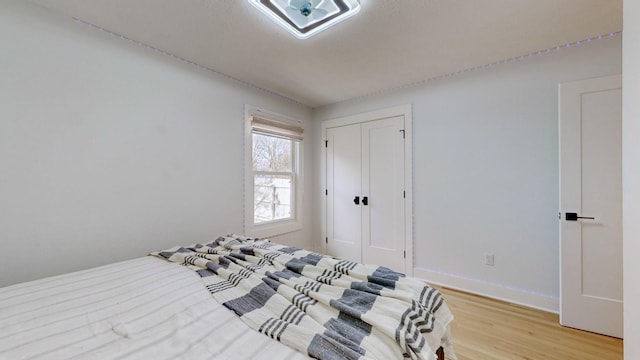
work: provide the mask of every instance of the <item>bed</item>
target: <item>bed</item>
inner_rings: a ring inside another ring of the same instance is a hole
[[[453,358],[449,329],[452,316],[440,293],[416,279],[408,278],[384,268],[350,262],[271,242],[230,234],[207,244],[197,244],[154,252],[149,256],[78,272],[0,288],[0,359],[292,359],[324,358],[329,359],[390,359],[395,358],[444,359],[444,352]]]

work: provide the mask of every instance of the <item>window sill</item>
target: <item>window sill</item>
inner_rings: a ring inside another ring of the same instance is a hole
[[[248,226],[246,230],[247,236],[261,238],[268,238],[293,232],[297,231],[302,230],[302,225],[301,221],[291,220],[286,221],[281,221],[260,225]]]

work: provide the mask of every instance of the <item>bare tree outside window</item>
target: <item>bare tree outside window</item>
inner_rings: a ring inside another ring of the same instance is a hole
[[[252,137],[253,145],[252,157],[254,174],[254,223],[262,223],[271,221],[292,218],[292,200],[294,181],[294,156],[295,144],[293,140],[253,133]]]

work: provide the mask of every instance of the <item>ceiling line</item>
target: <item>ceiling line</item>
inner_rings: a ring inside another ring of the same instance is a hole
[[[84,25],[92,29],[108,34],[108,35],[148,49],[160,54],[180,61],[193,66],[202,70],[208,71],[219,76],[226,78],[244,85],[283,99],[311,109],[313,107],[296,100],[271,90],[266,89],[256,85],[239,79],[224,73],[174,54],[144,43],[107,29],[101,27],[89,22],[73,17],[76,23]]]
[[[312,109],[328,108],[340,103],[354,101],[387,93],[415,87],[423,85],[429,82],[447,79],[467,73],[489,69],[498,65],[524,60],[536,56],[548,54],[556,51],[574,46],[578,46],[595,41],[610,39],[622,34],[622,31],[614,32],[600,35],[589,38],[552,47],[545,50],[540,50],[514,57],[460,70],[442,75],[436,76],[410,83],[369,93],[344,100],[328,104],[318,106]]]
[[[331,103],[313,107],[279,93],[264,88],[249,82],[241,80],[229,75],[206,66],[201,65],[197,63],[174,54],[133,39],[83,20],[73,17],[76,22],[130,43],[149,49],[163,55],[180,61],[244,85],[297,104],[312,109],[312,110],[331,107],[339,103],[346,102],[350,102],[374,96],[420,86],[430,82],[446,79],[467,73],[489,69],[495,66],[518,61],[524,60],[531,57],[547,54],[563,49],[588,43],[599,40],[610,39],[618,35],[622,34],[622,31],[613,32],[608,34],[603,34],[593,37],[552,47],[544,50],[540,50],[514,57],[490,63],[463,69],[453,72],[394,87],[384,89],[370,93]]]

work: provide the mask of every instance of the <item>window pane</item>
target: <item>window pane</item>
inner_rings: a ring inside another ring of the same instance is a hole
[[[292,171],[292,150],[293,140],[279,138],[260,134],[253,134],[253,169],[256,171],[281,171],[288,172]]]
[[[292,175],[254,175],[254,224],[275,220],[291,218],[291,212],[292,208],[291,203],[292,195],[291,191],[292,179]]]

